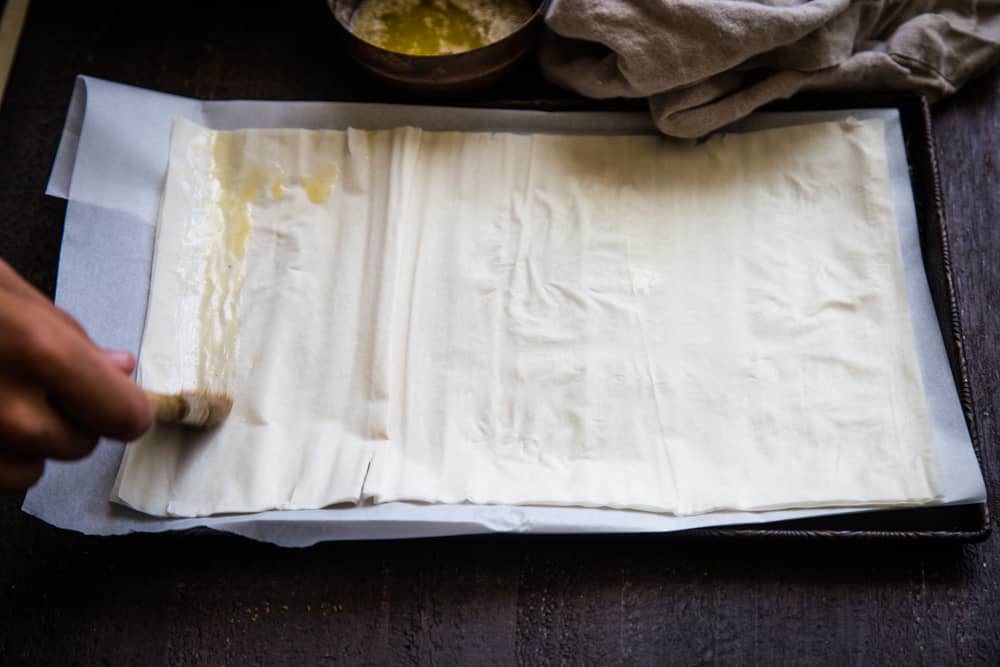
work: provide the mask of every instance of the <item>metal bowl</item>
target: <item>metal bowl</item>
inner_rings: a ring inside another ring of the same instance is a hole
[[[362,66],[385,80],[405,89],[423,93],[463,93],[481,89],[494,83],[532,52],[538,43],[544,23],[544,15],[549,0],[531,0],[534,10],[530,18],[511,34],[497,41],[475,49],[453,54],[426,56],[408,55],[387,50],[365,41],[356,35],[350,28],[357,7],[365,0],[328,0],[338,33],[350,56]]]

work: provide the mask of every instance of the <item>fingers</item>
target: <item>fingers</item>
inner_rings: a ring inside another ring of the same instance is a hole
[[[74,318],[54,305],[0,259],[0,491],[24,490],[38,480],[44,470],[44,458],[73,459],[85,456],[94,448],[99,434],[122,440],[131,440],[152,424],[152,407],[141,390],[129,377],[135,367],[135,357],[125,352],[100,350],[89,338],[84,330]]]
[[[27,353],[37,376],[48,391],[49,397],[68,418],[88,432],[99,433],[121,440],[133,440],[151,425],[153,417],[152,410],[143,392],[117,367],[106,359],[103,352],[78,336],[55,336],[40,331],[29,343]]]
[[[135,369],[136,363],[135,357],[131,353],[124,351],[106,349],[102,351],[106,359],[119,370],[129,377]]]
[[[0,432],[3,438],[3,450],[9,454],[24,460],[41,457],[48,457],[67,460],[80,458],[90,453],[96,445],[97,438],[89,433],[81,432],[57,413],[41,392],[28,390],[8,384],[0,387]]]
[[[26,281],[4,262],[0,260],[0,288],[11,294],[43,307],[49,308],[67,325],[89,340],[85,330],[74,317],[62,309],[56,306],[44,295]]]
[[[6,312],[5,327],[0,327],[0,359],[9,359],[30,382],[42,388],[50,401],[63,416],[81,432],[104,435],[120,440],[133,440],[151,425],[153,416],[151,407],[142,391],[122,371],[120,366],[106,358],[105,354],[75,328],[69,325],[51,304],[28,301],[11,304],[13,297],[0,291],[0,311]]]
[[[79,323],[76,319],[67,312],[60,308],[53,305],[51,306],[56,316],[60,318],[64,323],[76,331],[82,337],[89,341],[90,339],[84,328]],[[46,299],[45,304],[50,306],[50,302]]]
[[[50,303],[47,298],[19,275],[8,265],[4,262],[0,261],[0,287],[11,293],[26,299]]]
[[[5,263],[0,260],[0,288],[5,288],[10,292],[37,304],[51,307],[57,317],[87,340],[91,340],[85,330],[75,318],[67,312],[51,303],[47,298],[28,283],[15,272]],[[135,368],[135,357],[128,352],[116,350],[104,350],[105,358],[127,375],[131,375]]]
[[[38,481],[44,470],[44,460],[40,458],[25,460],[19,460],[4,457],[0,459],[0,493],[11,493],[25,490]]]

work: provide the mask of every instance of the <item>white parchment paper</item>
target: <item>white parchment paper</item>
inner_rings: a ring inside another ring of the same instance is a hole
[[[317,102],[201,101],[178,97],[81,76],[77,82],[47,193],[69,199],[55,301],[78,318],[99,344],[138,352],[148,291],[155,219],[166,172],[171,123],[176,116],[216,129],[297,127],[310,129],[379,128],[413,125],[433,130],[496,130],[522,132],[635,133],[654,131],[646,113],[539,112]],[[102,441],[93,455],[77,463],[49,463],[43,479],[26,495],[23,510],[56,526],[99,535],[209,527],[287,546],[303,546],[326,540],[418,537],[496,532],[572,533],[660,532],[721,525],[757,523],[845,512],[837,509],[712,514],[684,517],[601,509],[409,504],[405,503],[190,519],[165,519],[147,516],[108,501],[122,451],[120,443]],[[855,111],[755,114],[733,129],[741,131],[837,119],[879,117],[886,121],[886,138],[909,301],[944,489],[942,504],[983,503],[986,489],[967,431],[923,269],[901,130],[896,110],[859,110]]]

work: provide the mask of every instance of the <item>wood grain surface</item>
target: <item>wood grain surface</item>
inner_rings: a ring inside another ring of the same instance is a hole
[[[270,665],[275,664],[858,664],[995,665],[1000,659],[1000,544],[996,538],[979,545],[734,542],[644,537],[496,537],[334,544],[292,551],[228,536],[179,535],[94,538],[54,529],[19,512],[20,497],[0,498],[0,664]],[[42,196],[76,74],[83,73],[193,97],[391,101],[407,99],[373,82],[339,56],[324,3],[132,2],[77,3],[33,1],[0,113],[0,255],[48,294],[53,294],[65,202]],[[992,513],[997,517],[1000,344],[1000,75],[995,71],[934,108],[937,145],[972,382],[982,436]],[[489,95],[502,100],[567,96],[548,86],[530,63]]]

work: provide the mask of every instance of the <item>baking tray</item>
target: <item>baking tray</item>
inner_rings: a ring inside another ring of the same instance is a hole
[[[979,467],[983,470],[983,460],[977,418],[969,383],[957,288],[953,279],[947,223],[944,213],[929,104],[922,95],[886,93],[882,94],[811,94],[801,95],[765,106],[759,111],[815,111],[872,108],[896,108],[899,112],[916,211],[921,251],[931,294],[966,423]],[[725,538],[761,539],[765,538],[806,539],[919,540],[977,542],[987,539],[992,532],[988,504],[976,504],[864,512],[752,525],[697,529],[666,534],[671,539]],[[634,100],[611,100],[599,101],[574,98],[542,100],[502,100],[468,103],[467,106],[552,111],[633,111],[646,109],[645,102]]]
[[[981,447],[967,376],[955,287],[952,282],[947,232],[940,195],[929,112],[925,101],[918,96],[802,97],[771,106],[768,110],[811,111],[874,108],[895,108],[898,113],[915,202],[920,250],[926,268],[931,296],[960,399],[960,405],[980,469],[982,465]],[[975,541],[987,538],[990,526],[986,506],[982,504],[863,512],[763,524],[706,528],[664,535],[668,539],[722,538],[811,539],[846,538]],[[632,111],[644,109],[639,101],[591,101],[578,99],[476,102],[464,106],[561,111]]]

